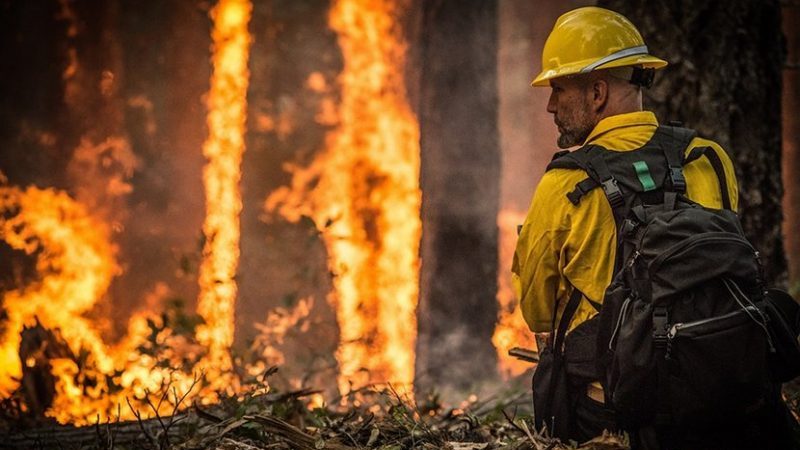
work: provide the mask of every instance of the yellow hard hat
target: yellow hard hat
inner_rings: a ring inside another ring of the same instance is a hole
[[[668,65],[666,61],[650,55],[641,35],[634,25],[621,14],[600,7],[583,7],[568,12],[559,17],[544,46],[542,54],[542,71],[532,82],[532,86],[549,86],[549,80],[563,76],[589,72],[599,69],[628,66],[658,69]]]

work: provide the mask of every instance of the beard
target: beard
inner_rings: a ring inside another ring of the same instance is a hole
[[[571,110],[561,116],[562,118],[557,117],[554,119],[560,134],[557,140],[557,144],[559,148],[564,149],[584,144],[595,125],[588,113],[590,105],[587,103]]]

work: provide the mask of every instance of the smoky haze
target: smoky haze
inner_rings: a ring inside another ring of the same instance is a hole
[[[94,313],[111,343],[125,332],[127,318],[142,308],[161,308],[146,298],[180,299],[191,314],[197,295],[197,274],[204,238],[201,230],[204,216],[202,144],[207,135],[205,98],[211,74],[209,56],[211,23],[205,2],[157,2],[143,9],[139,2],[125,0],[70,3],[51,1],[1,3],[2,60],[15,62],[0,68],[0,169],[10,185],[64,189],[112,226],[120,272]],[[270,193],[292,180],[284,168],[286,163],[308,164],[325,145],[326,135],[337,125],[325,114],[341,98],[336,79],[343,65],[335,34],[328,27],[329,0],[255,2],[250,27],[252,37],[246,147],[242,169],[243,212],[236,320],[236,351],[248,349],[276,307],[290,311],[306,299],[313,298],[313,309],[284,340],[285,368],[280,375],[287,384],[311,372],[317,377],[308,384],[329,382],[335,374],[338,325],[328,299],[332,284],[325,245],[310,219],[292,223],[264,211],[264,202]],[[475,180],[485,204],[468,195],[445,199],[457,214],[473,218],[482,240],[452,241],[431,256],[446,264],[457,255],[472,255],[464,246],[480,241],[490,265],[477,282],[485,287],[482,299],[491,315],[476,326],[467,314],[447,339],[426,341],[427,345],[458,348],[465,340],[479,339],[486,362],[496,363],[490,340],[496,310],[494,297],[510,267],[507,237],[514,229],[497,221],[502,211],[525,213],[535,186],[555,148],[555,127],[545,109],[548,91],[530,88],[530,80],[539,68],[539,51],[557,15],[587,2],[502,0],[494,2],[495,64],[488,69],[495,104],[487,110],[477,109],[459,117],[461,131],[487,126],[495,135],[492,176]],[[9,289],[34,278],[32,259],[0,243],[0,288]],[[414,108],[418,103],[422,64],[407,69]],[[425,30],[413,15],[403,19],[410,39],[418,39]],[[450,159],[429,159],[431,174],[460,158],[455,148]],[[458,162],[468,171],[480,173],[480,158]],[[489,367],[486,378],[497,379],[496,371]],[[476,83],[483,81],[481,73],[472,73]],[[439,54],[458,54],[445,48]],[[445,194],[429,191],[429,198]],[[424,283],[439,282],[423,276]],[[442,60],[445,68],[455,61]]]

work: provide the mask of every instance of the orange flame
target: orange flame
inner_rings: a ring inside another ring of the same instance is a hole
[[[232,366],[229,350],[234,338],[234,313],[237,288],[235,279],[239,258],[240,216],[242,201],[239,188],[246,118],[246,96],[249,77],[248,64],[249,49],[252,39],[247,28],[253,6],[247,0],[221,0],[210,13],[214,21],[213,40],[213,73],[207,103],[209,111],[207,121],[210,132],[202,150],[208,161],[203,172],[207,213],[203,228],[206,239],[199,275],[200,290],[197,313],[206,321],[197,331],[197,340],[209,350],[203,366],[213,383],[221,389],[229,386],[229,377],[222,374],[230,373]]]
[[[340,369],[339,387],[344,393],[350,385],[362,386],[371,382],[394,382],[409,388],[413,380],[418,284],[418,249],[421,226],[419,212],[421,197],[419,189],[419,132],[416,120],[408,105],[403,74],[407,47],[396,19],[403,13],[406,3],[394,1],[340,0],[335,2],[329,16],[329,24],[337,34],[344,58],[344,68],[339,80],[343,96],[338,110],[339,124],[337,130],[328,136],[327,147],[307,169],[288,167],[293,173],[292,186],[277,189],[267,200],[266,207],[295,222],[304,215],[312,218],[322,232],[330,255],[330,267],[334,275],[335,294],[331,299],[336,307],[340,333],[340,344],[336,354]],[[319,79],[311,85],[323,86]]]
[[[77,184],[80,204],[61,191],[0,186],[0,238],[11,247],[36,257],[37,281],[3,294],[3,308],[7,315],[0,336],[0,395],[6,396],[17,387],[24,370],[18,354],[22,328],[38,319],[45,328],[55,330],[78,358],[59,356],[47,360],[55,379],[55,397],[47,414],[64,423],[85,424],[95,420],[105,421],[119,414],[123,420],[134,418],[134,411],[124,406],[128,400],[139,411],[164,414],[172,413],[180,395],[189,394],[189,399],[212,402],[219,393],[236,389],[229,352],[233,337],[233,311],[236,294],[235,275],[238,259],[240,195],[238,188],[241,158],[244,149],[245,99],[248,78],[247,61],[250,38],[247,29],[251,8],[248,1],[222,1],[211,11],[214,22],[214,73],[209,97],[209,138],[203,149],[209,161],[203,173],[209,209],[204,229],[207,239],[200,274],[201,289],[198,311],[206,323],[196,331],[199,345],[163,326],[156,340],[165,346],[154,355],[140,351],[159,318],[150,311],[136,315],[129,321],[127,337],[113,347],[104,343],[96,320],[85,317],[105,294],[113,277],[119,272],[109,226],[96,216],[115,216],[108,211],[110,204],[131,191],[127,179],[137,162],[124,140],[114,137],[96,146],[84,139],[68,169],[74,173],[90,171],[113,164],[120,173]],[[195,387],[195,374],[180,367],[186,359],[195,360],[204,357],[198,368],[205,371],[207,384]],[[166,286],[160,286],[147,303],[154,303],[168,294]],[[166,386],[175,394],[159,402]],[[29,369],[39,362],[31,356],[24,362]],[[89,215],[87,206],[97,214]]]
[[[530,363],[518,360],[508,355],[508,351],[514,347],[524,347],[530,349],[536,349],[533,336],[526,324],[518,307],[518,301],[511,284],[511,279],[509,270],[511,266],[517,238],[516,227],[524,221],[526,212],[506,209],[501,211],[498,217],[498,225],[500,233],[500,267],[507,269],[500,271],[498,278],[498,290],[497,299],[499,308],[498,315],[498,320],[492,340],[498,355],[498,369],[503,376],[508,378],[519,375],[532,367]]]
[[[22,328],[37,316],[45,327],[60,327],[64,338],[75,353],[83,346],[96,355],[100,368],[109,371],[113,368],[112,361],[92,323],[83,316],[106,291],[112,278],[118,271],[114,258],[115,248],[109,244],[110,232],[105,225],[90,218],[82,205],[73,201],[65,193],[31,187],[24,191],[13,187],[0,187],[0,237],[13,248],[31,255],[38,253],[36,267],[39,280],[25,287],[6,292],[3,298],[3,306],[8,316],[0,343],[0,394],[7,395],[16,385],[12,378],[21,376],[21,365],[17,354]]]
[[[117,405],[125,405],[127,397],[131,397],[134,405],[142,406],[149,393],[155,395],[167,380],[180,393],[188,392],[194,376],[159,367],[151,356],[139,354],[136,350],[149,331],[144,316],[135,316],[130,323],[128,337],[116,346],[106,345],[95,323],[85,316],[105,294],[111,280],[119,271],[115,258],[116,249],[110,243],[110,231],[107,225],[89,215],[82,204],[74,201],[66,193],[29,187],[25,191],[15,187],[0,187],[0,238],[13,248],[35,256],[38,280],[24,287],[6,292],[3,298],[3,306],[7,316],[0,342],[0,395],[6,396],[17,387],[22,368],[18,353],[22,328],[35,322],[35,317],[48,329],[57,330],[74,355],[84,352],[83,367],[79,368],[73,358],[61,357],[49,360],[56,380],[54,401],[47,414],[64,423],[85,424],[97,418],[105,420],[117,414]],[[133,418],[133,412],[126,408],[121,410],[122,418]],[[165,413],[173,407],[168,400],[158,412]],[[36,364],[35,360],[25,361],[29,368]]]

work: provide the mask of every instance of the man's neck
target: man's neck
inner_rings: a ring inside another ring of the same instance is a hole
[[[611,92],[607,102],[602,110],[598,112],[598,116],[596,120],[598,122],[604,118],[621,114],[636,112],[642,111],[643,107],[642,102],[642,93],[640,88],[632,88],[630,85],[622,87],[618,86],[611,86]]]

